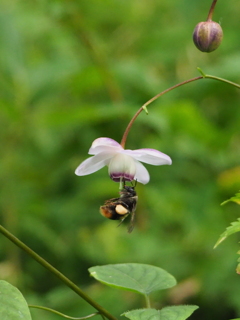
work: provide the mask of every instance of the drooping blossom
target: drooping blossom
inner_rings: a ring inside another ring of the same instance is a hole
[[[77,168],[75,172],[76,175],[81,176],[87,175],[95,172],[99,170],[104,166],[108,166],[109,177],[115,182],[124,181],[131,181],[135,180],[143,184],[149,183],[150,177],[147,169],[143,166],[141,162],[157,166],[160,165],[171,165],[172,161],[169,156],[157,150],[145,148],[136,150],[124,149],[119,143],[112,139],[103,137],[104,138],[99,138],[93,141],[92,145],[88,153],[93,156],[82,162]]]

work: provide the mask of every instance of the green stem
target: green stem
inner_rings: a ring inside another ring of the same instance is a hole
[[[24,251],[44,267],[47,269],[57,277],[70,288],[88,303],[91,305],[103,315],[110,320],[118,320],[101,306],[93,300],[69,279],[40,256],[35,252],[16,237],[7,230],[1,225],[0,226],[0,232],[7,238]]]
[[[200,68],[197,68],[198,70],[201,74],[201,76],[193,78],[190,79],[177,84],[163,91],[155,96],[149,100],[138,110],[129,123],[123,135],[121,142],[121,145],[124,149],[128,135],[133,124],[139,115],[143,110],[146,110],[146,107],[153,102],[163,95],[175,89],[188,83],[203,79],[211,79],[220,81],[234,86],[240,89],[240,85],[236,83],[230,81],[219,77],[210,75],[206,75]]]
[[[227,83],[238,88],[239,89],[240,89],[240,85],[238,84],[223,78],[218,77],[210,75],[205,75],[205,78],[216,80],[226,83]]]
[[[212,18],[215,6],[217,2],[217,0],[213,0],[213,1],[208,14],[207,21],[212,21]]]
[[[146,302],[146,306],[147,308],[151,308],[151,305],[149,295],[146,294],[145,296],[144,294]]]
[[[99,312],[94,313],[84,317],[72,317],[64,314],[60,312],[53,309],[41,306],[33,305],[28,305],[29,308],[34,308],[47,311],[50,312],[51,312],[58,315],[68,319],[75,320],[82,320],[90,318],[95,316],[99,314]]]

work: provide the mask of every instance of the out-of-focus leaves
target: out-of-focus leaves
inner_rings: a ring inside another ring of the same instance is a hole
[[[221,172],[221,174],[219,174],[218,181],[219,186],[223,189],[221,190],[231,190],[235,191],[239,187],[240,181],[240,166],[237,165],[237,166],[232,167]],[[222,205],[228,202],[233,200],[227,200],[223,202]],[[237,196],[230,198],[237,200]]]

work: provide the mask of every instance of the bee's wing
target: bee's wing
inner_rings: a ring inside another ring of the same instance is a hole
[[[134,226],[135,218],[135,211],[133,211],[131,215],[131,219],[130,224],[128,228],[128,233],[131,233],[133,231],[135,224]]]

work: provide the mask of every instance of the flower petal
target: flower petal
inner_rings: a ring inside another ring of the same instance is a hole
[[[109,174],[111,179],[117,182],[122,181],[120,180],[130,181],[134,180],[134,177],[136,173],[136,161],[131,157],[123,153],[117,153],[111,160],[109,164]]]
[[[136,168],[136,173],[134,179],[135,180],[138,182],[142,183],[143,184],[147,184],[149,182],[150,178],[148,171],[140,162],[136,161],[135,160]]]
[[[103,152],[87,159],[80,164],[75,171],[75,174],[79,176],[82,176],[90,174],[99,170],[106,165],[108,165],[110,161],[114,154],[110,153]]]
[[[122,152],[130,156],[139,161],[153,165],[166,165],[164,164],[170,165],[173,163],[172,162],[171,158],[167,155],[159,151],[154,149],[150,149],[144,148],[145,149],[129,150],[125,150]]]
[[[88,153],[92,155],[95,155],[101,152],[108,152],[115,151],[115,152],[123,150],[122,146],[116,141],[110,138],[102,137],[104,138],[99,138],[94,140],[90,148]]]

